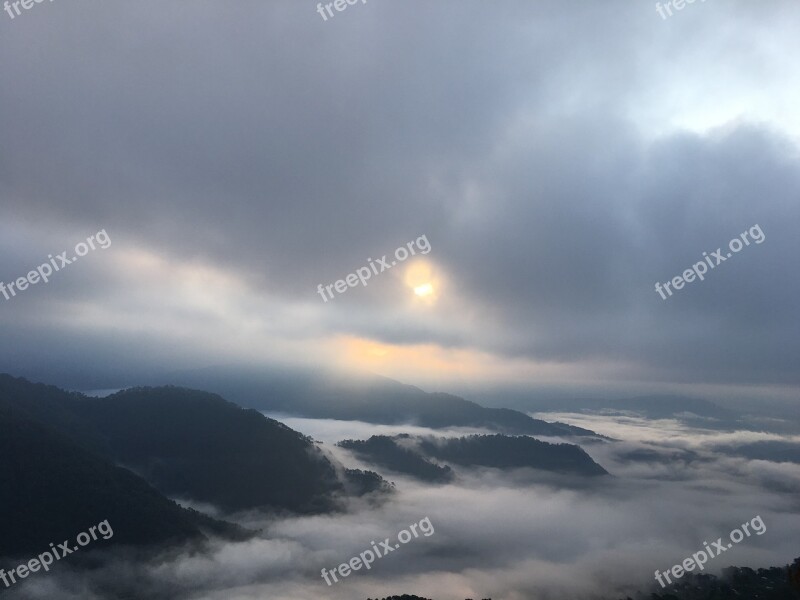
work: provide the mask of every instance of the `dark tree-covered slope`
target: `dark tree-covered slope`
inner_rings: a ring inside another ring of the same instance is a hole
[[[580,447],[572,444],[553,444],[525,436],[507,436],[497,435],[478,435],[442,440],[426,439],[421,441],[420,446],[422,452],[429,456],[458,465],[491,467],[505,469],[527,467],[567,474],[590,475],[607,475],[607,471],[599,465]]]
[[[425,481],[448,481],[452,476],[452,471],[448,466],[435,464],[430,459],[467,467],[478,466],[502,469],[531,468],[564,474],[575,474],[583,476],[606,475],[606,471],[599,465],[580,447],[570,444],[552,444],[524,436],[486,435],[476,435],[458,438],[448,438],[416,437],[402,434],[394,437],[374,436],[365,441],[346,440],[338,444],[342,447],[354,451],[361,459],[369,461],[373,464],[404,473]]]
[[[78,444],[114,463],[129,467],[167,495],[210,503],[229,511],[257,508],[305,513],[332,510],[337,506],[337,496],[353,489],[363,493],[387,487],[380,477],[346,474],[344,482],[337,477],[335,467],[307,437],[253,410],[243,409],[213,394],[173,387],[132,389],[104,398],[92,398],[6,376],[0,376],[0,398],[30,417],[62,432]]]
[[[59,543],[67,539],[74,540],[76,535],[106,519],[115,533],[109,541],[100,539],[92,543],[93,547],[114,544],[140,545],[204,540],[200,526],[220,526],[219,532],[224,531],[224,525],[181,508],[130,471],[114,466],[75,444],[68,438],[27,418],[0,401],[0,527],[0,556],[32,556],[48,549],[50,542]]]
[[[352,451],[361,459],[396,472],[407,474],[423,481],[445,483],[453,480],[453,473],[450,467],[436,465],[422,456],[417,452],[398,443],[396,439],[385,436],[373,436],[366,441],[352,440],[344,440],[337,445]]]
[[[101,433],[104,444],[115,460],[133,467],[167,494],[207,501],[228,510],[268,507],[301,512],[323,511],[333,507],[332,494],[344,491],[333,466],[306,437],[253,410],[245,410],[212,394],[179,388],[134,388],[103,399],[87,399],[79,403],[75,410]]]

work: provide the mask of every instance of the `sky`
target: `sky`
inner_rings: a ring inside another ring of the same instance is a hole
[[[708,0],[662,19],[651,2],[603,2],[449,0],[358,3],[324,21],[311,1],[131,3],[45,1],[14,17],[0,12],[2,147],[0,154],[0,280],[7,285],[102,230],[111,241],[8,299],[0,296],[0,370],[81,389],[129,385],[150,373],[220,364],[275,365],[366,370],[432,389],[509,385],[569,390],[677,389],[689,393],[732,392],[797,400],[800,321],[797,317],[800,168],[800,6],[793,0]],[[759,238],[664,300],[654,286],[671,280],[744,232]],[[430,248],[324,300],[318,290],[377,260],[424,238]]]

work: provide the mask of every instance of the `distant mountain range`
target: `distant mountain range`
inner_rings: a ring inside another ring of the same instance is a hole
[[[115,531],[111,540],[97,539],[89,549],[120,545],[149,548],[185,543],[200,548],[211,536],[234,540],[248,539],[254,532],[178,505],[172,498],[208,503],[229,512],[257,509],[278,513],[318,514],[341,509],[343,498],[365,495],[379,498],[392,487],[376,472],[344,469],[311,439],[252,409],[244,409],[212,393],[175,387],[133,388],[99,399],[5,375],[0,378],[0,558],[29,558],[47,549],[49,543],[69,540],[104,519]],[[592,436],[591,431],[533,419],[517,411],[489,409],[448,394],[432,394],[388,380],[377,379],[364,382],[342,381],[305,402],[305,409],[317,414],[330,412],[366,420],[367,414],[387,423],[414,422],[432,427],[469,426],[499,429],[504,433],[446,438],[404,435],[371,437],[367,440],[346,440],[339,444],[367,462],[429,482],[446,483],[464,468],[483,467],[502,469],[530,468],[579,476],[601,476],[607,472],[577,445],[546,443],[523,434]],[[636,600],[728,600],[744,598],[767,600],[800,600],[800,559],[791,567],[765,569],[729,568],[719,577],[689,574],[675,587],[636,595]],[[729,447],[730,453],[797,461],[795,444],[756,442]],[[237,392],[267,410],[289,412],[289,399],[275,397],[257,398],[250,380]],[[345,408],[323,408],[322,403],[339,397]],[[426,600],[417,596],[390,596],[384,600]],[[660,455],[642,453],[645,459],[664,460]]]
[[[633,413],[647,419],[673,419],[691,427],[722,431],[766,431],[778,434],[800,435],[800,421],[797,417],[797,412],[787,408],[783,409],[779,417],[771,417],[761,411],[761,404],[757,401],[752,404],[760,409],[746,414],[722,406],[710,400],[666,394],[659,394],[618,399],[565,399],[544,401],[540,399],[529,403],[531,412],[548,413],[575,412],[612,414],[617,413]]]
[[[566,398],[562,397],[549,399],[541,398],[530,398],[524,403],[533,411],[547,412],[593,410],[611,409],[636,411],[643,414],[649,418],[668,418],[678,414],[694,414],[701,417],[729,421],[738,419],[741,414],[707,400],[671,394],[653,394],[624,398]],[[517,403],[522,400],[516,398]]]
[[[774,440],[763,440],[749,443],[716,446],[714,450],[725,452],[734,455],[752,459],[776,462],[785,462],[800,463],[800,443]]]
[[[403,434],[393,437],[373,436],[367,441],[343,440],[338,445],[355,453],[358,457],[375,465],[412,476],[421,480],[443,483],[452,480],[453,472],[448,464],[437,465],[433,460],[465,467],[488,467],[502,469],[531,468],[563,474],[587,476],[607,475],[607,471],[599,465],[580,447],[570,444],[552,444],[524,436],[488,435],[475,435],[457,438],[434,438]]]
[[[740,415],[734,411],[722,407],[708,400],[671,395],[651,395],[630,398],[613,400],[605,403],[607,407],[641,412],[649,418],[668,418],[678,415],[688,415],[725,422],[736,422]]]
[[[205,540],[205,533],[242,538],[247,533],[237,527],[177,506],[168,496],[209,503],[228,511],[251,509],[312,513],[337,510],[340,497],[391,490],[390,486],[375,473],[345,470],[335,464],[308,438],[253,410],[245,410],[212,394],[176,388],[131,389],[100,400],[0,374],[0,515],[14,515],[14,519],[1,519],[0,555],[14,555],[40,551],[55,539],[70,538],[89,526],[107,518],[114,529],[113,543],[134,545]]]
[[[432,428],[465,427],[481,428],[512,435],[570,436],[601,436],[589,430],[561,423],[552,423],[533,418],[520,411],[503,408],[488,408],[454,395],[443,393],[428,393],[416,387],[378,376],[348,377],[299,371],[251,370],[220,368],[209,368],[172,374],[158,383],[170,383],[215,392],[241,405],[263,411],[303,417],[361,421],[388,425],[411,424]]]

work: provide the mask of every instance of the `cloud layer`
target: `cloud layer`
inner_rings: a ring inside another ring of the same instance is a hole
[[[133,566],[122,558],[91,576],[91,588],[63,570],[25,582],[30,598],[70,597],[66,590],[78,586],[85,599],[99,586],[133,586],[155,597],[251,600],[267,596],[278,600],[324,598],[347,600],[399,593],[415,593],[440,600],[489,597],[523,600],[565,597],[588,600],[648,588],[656,569],[666,569],[760,514],[767,530],[762,536],[752,535],[706,565],[712,574],[729,565],[770,566],[789,563],[797,553],[800,465],[733,458],[714,451],[713,445],[752,437],[691,429],[680,424],[621,417],[592,417],[593,427],[626,434],[627,441],[585,447],[613,475],[602,480],[546,482],[536,475],[488,470],[463,471],[454,484],[425,487],[398,476],[398,492],[391,501],[378,507],[361,502],[354,503],[349,514],[272,520],[256,515],[238,515],[239,522],[264,528],[262,537],[243,543],[215,543],[209,553],[177,553],[156,558],[148,565]],[[322,568],[332,569],[388,537],[394,540],[398,532],[428,516],[436,532],[429,537],[418,537],[375,563],[369,572],[362,569],[329,588],[319,575]],[[341,423],[313,420],[308,423],[320,437],[358,436],[359,426],[343,433]],[[348,465],[347,452],[333,448]]]
[[[5,155],[0,163],[0,272],[7,283],[103,227],[115,245],[0,305],[4,343],[0,360],[10,370],[77,386],[121,385],[148,371],[225,361],[285,360],[371,368],[414,381],[450,380],[627,381],[796,385],[800,334],[796,312],[800,157],[797,7],[787,0],[756,7],[744,1],[695,5],[664,22],[650,7],[617,2],[579,7],[551,1],[490,6],[475,1],[362,5],[325,23],[310,3],[242,3],[233,8],[202,0],[187,6],[52,3],[2,23],[4,134]],[[439,301],[430,305],[417,302],[398,267],[324,305],[314,290],[424,233]],[[664,302],[653,290],[757,222],[767,237]],[[377,344],[386,359],[341,358],[353,339]],[[403,347],[444,367],[426,371],[421,361],[402,367]]]

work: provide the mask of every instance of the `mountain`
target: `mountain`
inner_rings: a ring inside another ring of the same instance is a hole
[[[254,508],[302,513],[324,512],[337,509],[339,496],[388,489],[388,485],[375,475],[349,473],[337,468],[309,438],[253,410],[243,409],[213,394],[172,387],[130,389],[105,398],[93,398],[6,376],[0,376],[0,396],[21,412],[71,438],[79,445],[112,463],[124,465],[137,473],[166,495],[209,503],[229,512]]]
[[[562,473],[588,476],[607,475],[607,471],[599,465],[579,446],[564,443],[556,444],[541,441],[525,436],[496,435],[476,435],[458,438],[442,439],[427,438],[421,441],[420,448],[423,453],[436,459],[464,466],[478,466],[504,469],[521,468],[525,467]]]
[[[358,457],[374,464],[427,481],[447,482],[452,478],[451,467],[434,464],[431,459],[467,467],[481,466],[502,469],[531,468],[564,474],[589,476],[609,474],[581,448],[571,444],[554,444],[541,441],[526,436],[482,435],[443,439],[402,434],[394,437],[373,436],[367,441],[345,440],[337,445],[355,452]]]
[[[216,367],[172,374],[160,383],[172,383],[215,392],[241,405],[263,411],[303,417],[366,421],[372,423],[396,425],[409,423],[432,428],[463,427],[483,428],[514,435],[573,436],[598,436],[594,432],[578,427],[534,419],[522,412],[503,408],[488,408],[454,395],[443,393],[428,393],[416,387],[378,376],[351,377],[300,370],[267,370],[257,371]]]
[[[642,396],[626,399],[620,399],[613,402],[615,407],[633,410],[641,410],[647,413],[649,417],[654,418],[667,417],[682,413],[690,413],[702,417],[724,420],[734,420],[739,416],[736,412],[703,399],[670,395],[651,395],[649,396]]]
[[[589,398],[515,399],[516,402],[524,402],[532,412],[594,412],[603,411],[634,412],[648,419],[676,419],[693,426],[724,430],[747,429],[751,428],[744,416],[737,412],[703,399],[666,394],[656,394],[625,398],[613,398],[609,399]]]
[[[70,539],[94,525],[107,519],[114,535],[108,540],[101,538],[91,543],[93,548],[111,544],[136,545],[200,542],[206,539],[204,532],[236,538],[245,536],[245,532],[237,527],[208,518],[194,511],[184,509],[162,495],[141,478],[127,470],[110,464],[101,458],[79,446],[67,437],[29,418],[0,396],[0,552],[0,556],[33,556],[48,548],[49,543]]]
[[[655,592],[639,593],[633,599],[629,597],[625,600],[777,600],[800,600],[800,557],[790,566],[754,570],[746,567],[730,567],[723,569],[720,577],[709,574],[685,573],[679,583],[668,586]]]
[[[749,443],[718,446],[714,449],[731,454],[751,459],[771,461],[774,462],[785,462],[800,463],[800,443],[775,440],[764,440]]]
[[[195,499],[213,504],[227,511],[261,508],[282,509],[294,512],[323,512],[334,508],[334,495],[344,493],[344,485],[338,478],[334,466],[311,441],[301,434],[253,410],[245,410],[213,394],[178,388],[135,388],[101,399],[87,399],[79,404],[76,411],[102,433],[109,455],[118,462],[131,466],[168,495]]]
[[[440,466],[421,456],[419,452],[405,446],[396,438],[392,438],[385,436],[373,436],[366,441],[350,440],[345,440],[336,444],[351,451],[359,458],[373,464],[396,472],[410,475],[422,481],[437,483],[447,483],[453,479],[452,469],[448,466]]]

